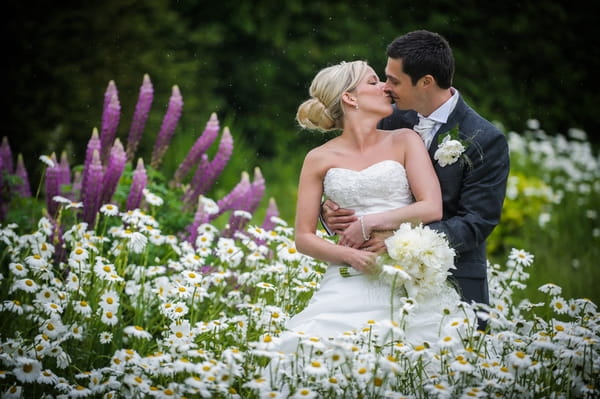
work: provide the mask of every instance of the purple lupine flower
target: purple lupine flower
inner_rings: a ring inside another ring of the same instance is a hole
[[[110,100],[103,111],[102,119],[102,123],[100,135],[101,147],[101,162],[104,166],[108,159],[115,137],[120,118],[121,108],[117,92],[115,87],[111,94]],[[107,89],[107,95],[111,86],[109,83],[109,89]],[[106,94],[105,96],[105,105],[106,103]]]
[[[13,166],[12,152],[8,140],[7,136],[4,136],[1,143],[0,148],[0,158],[2,158],[2,166],[5,171],[9,174],[14,174]]]
[[[10,200],[10,195],[8,191],[4,186],[4,175],[5,173],[2,159],[0,156],[0,221],[4,221],[6,217],[8,210],[8,203]]]
[[[31,197],[31,192],[29,180],[27,171],[25,167],[23,157],[21,153],[19,153],[17,159],[17,164],[15,170],[15,175],[21,180],[13,188],[16,193],[22,197],[25,198]]]
[[[251,213],[254,213],[258,207],[263,196],[265,191],[265,181],[263,176],[259,167],[254,168],[254,178],[252,183],[250,192],[249,205],[247,211]]]
[[[86,150],[86,155],[85,159],[81,184],[81,193],[80,200],[85,203],[85,189],[84,189],[87,185],[88,176],[90,167],[92,163],[94,151],[98,151],[99,154],[101,150],[101,144],[97,128],[93,128],[92,136],[88,142]]]
[[[119,181],[124,170],[127,159],[124,149],[118,137],[115,141],[110,153],[103,179],[102,186],[101,205],[110,202],[116,190]]]
[[[59,178],[59,182],[61,189],[61,193],[65,196],[72,200],[75,198],[72,186],[70,192],[66,192],[65,187],[69,187],[71,184],[71,173],[70,164],[69,164],[66,151],[62,151],[59,166],[60,171]]]
[[[53,166],[47,167],[45,171],[45,192],[46,204],[48,213],[51,217],[55,217],[57,213],[58,209],[58,203],[53,199],[55,196],[60,195],[60,169],[57,162],[55,153],[52,153],[50,157],[53,162]]]
[[[249,177],[248,173],[244,171],[242,174],[240,181],[228,194],[221,199],[217,201],[217,205],[219,209],[218,213],[215,214],[215,217],[229,210],[243,209],[243,204],[247,202],[247,195],[249,190],[251,186]]]
[[[210,117],[209,121],[207,123],[204,131],[200,137],[196,141],[186,156],[186,157],[179,166],[174,175],[174,179],[176,183],[180,183],[185,176],[200,159],[202,155],[210,146],[216,138],[219,130],[219,122],[216,113],[213,112]]]
[[[80,193],[79,199],[81,197],[82,185],[82,176],[83,176],[81,171],[75,171],[74,174],[72,182],[72,187],[71,196],[68,198],[74,201],[77,197],[77,193]]]
[[[156,169],[159,165],[169,145],[174,132],[182,112],[183,102],[178,86],[174,85],[172,89],[172,94],[170,98],[168,107],[163,120],[153,151],[151,161],[151,166]]]
[[[190,184],[183,196],[182,201],[187,210],[196,205],[198,198],[201,194],[205,194],[201,190],[203,186],[203,182],[209,174],[210,164],[207,154],[202,154],[199,165],[198,165]]]
[[[196,201],[197,207],[196,212],[195,212],[193,221],[186,229],[189,234],[186,240],[190,243],[195,246],[195,242],[198,235],[197,229],[201,224],[209,222],[209,215],[204,209],[204,205],[200,197]]]
[[[104,168],[101,162],[99,152],[95,150],[92,157],[92,161],[89,168],[88,177],[86,183],[82,188],[84,192],[83,213],[83,221],[89,224],[89,226],[93,226],[96,218],[96,216],[101,204],[101,195],[104,172]]]
[[[143,191],[146,187],[147,183],[147,176],[143,161],[140,157],[137,163],[137,167],[133,173],[132,182],[130,189],[130,192],[127,199],[126,210],[133,210],[140,207],[141,202],[143,195]]]
[[[265,217],[263,223],[261,227],[265,230],[269,231],[271,230],[275,227],[275,223],[272,220],[273,217],[279,217],[279,211],[276,202],[274,198],[270,198],[269,200],[269,204],[266,211]]]
[[[103,110],[103,114],[105,113],[110,103],[113,96],[114,95],[118,95],[118,91],[115,82],[112,80],[110,80],[105,91],[104,95]]]
[[[261,200],[265,190],[265,182],[259,168],[255,168],[254,180],[248,187],[246,193],[241,197],[235,205],[235,209],[245,211],[252,215],[257,208]],[[229,221],[229,227],[224,234],[228,237],[232,237],[237,231],[241,231],[245,228],[249,221],[248,217],[234,213],[231,214]]]
[[[195,195],[195,196],[207,193],[223,170],[229,160],[233,150],[233,139],[228,128],[225,126],[218,149],[213,159],[205,170],[201,179],[193,179],[191,186]]]
[[[62,225],[57,222],[55,218],[51,217],[49,219],[52,226],[52,230],[51,241],[55,248],[54,252],[53,257],[55,264],[59,264],[66,261],[67,253],[63,237],[63,229]]]
[[[140,87],[138,99],[132,120],[127,142],[127,162],[132,161],[136,150],[141,139],[153,100],[154,90],[148,74],[145,74],[143,80],[142,86]]]

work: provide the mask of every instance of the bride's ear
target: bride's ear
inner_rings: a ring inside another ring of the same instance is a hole
[[[344,92],[342,95],[342,99],[343,103],[348,105],[352,107],[356,107],[357,103],[357,101],[355,97],[349,92]]]

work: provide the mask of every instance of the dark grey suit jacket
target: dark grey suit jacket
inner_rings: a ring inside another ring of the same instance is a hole
[[[499,222],[506,190],[506,186],[509,169],[509,152],[506,138],[500,130],[473,110],[460,97],[446,124],[442,125],[433,139],[429,153],[440,181],[443,200],[443,217],[441,221],[432,223],[428,226],[445,233],[457,253],[455,263],[456,269],[452,271],[454,280],[458,283],[463,300],[489,304],[489,295],[487,281],[487,268],[486,239]],[[453,164],[442,167],[432,158],[438,147],[438,138],[445,133],[459,125],[460,139],[467,143],[467,148],[464,153],[470,162],[459,160]],[[412,128],[418,121],[417,113],[413,111],[402,111],[394,108],[394,113],[380,122],[379,128],[389,130],[405,127]]]

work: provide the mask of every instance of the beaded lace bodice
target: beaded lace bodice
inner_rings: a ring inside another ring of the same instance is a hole
[[[359,171],[342,168],[332,168],[327,171],[324,180],[324,192],[326,196],[335,202],[341,207],[354,210],[358,216],[398,208],[414,202],[404,167],[399,162],[392,160],[384,160]]]

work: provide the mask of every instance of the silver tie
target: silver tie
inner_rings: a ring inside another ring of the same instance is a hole
[[[420,116],[419,117],[419,123],[412,128],[420,135],[423,140],[425,144],[426,148],[429,148],[432,140],[432,136],[431,132],[436,123],[436,121]]]

